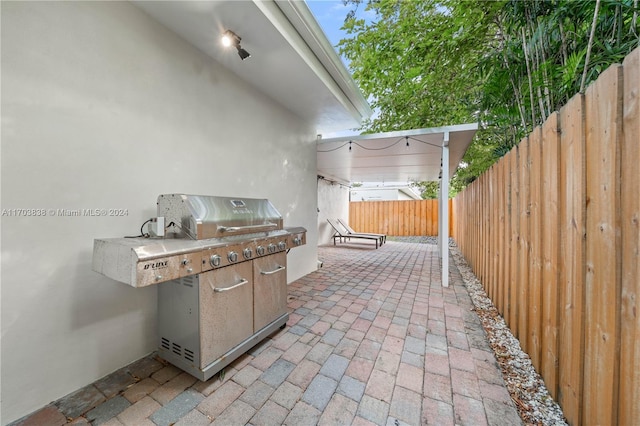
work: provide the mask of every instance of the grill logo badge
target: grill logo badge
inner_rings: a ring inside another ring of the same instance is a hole
[[[160,262],[148,263],[144,265],[144,270],[152,269],[153,270],[161,269],[169,267],[168,266],[168,261],[158,261]]]

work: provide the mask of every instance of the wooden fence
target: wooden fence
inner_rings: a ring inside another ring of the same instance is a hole
[[[438,234],[438,200],[405,200],[401,201],[379,201],[351,202],[349,212],[349,224],[355,231],[365,233],[382,233],[393,236],[434,236]],[[450,234],[453,230],[453,219],[452,200],[449,200],[449,212]]]
[[[558,400],[570,424],[633,425],[640,421],[640,238],[640,49],[636,49],[621,65],[612,66],[582,94],[575,97],[454,199],[455,222],[454,235],[457,243],[499,311],[543,378],[552,396]]]

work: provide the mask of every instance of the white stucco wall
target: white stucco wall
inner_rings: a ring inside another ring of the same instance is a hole
[[[156,287],[136,289],[91,272],[93,238],[136,235],[143,221],[155,215],[157,194],[179,192],[198,194],[269,198],[284,217],[285,226],[305,226],[308,230],[307,245],[289,252],[289,282],[316,269],[317,252],[317,214],[315,130],[250,87],[127,2],[1,2],[2,69],[1,209],[124,209],[129,213],[120,217],[33,217],[3,215],[1,226],[1,295],[2,335],[1,348],[2,424],[15,420],[153,351],[156,347]]]
[[[349,188],[343,185],[328,180],[318,179],[318,233],[318,244],[333,244],[332,236],[334,231],[327,221],[328,218],[334,220],[339,218],[348,221],[349,215]]]

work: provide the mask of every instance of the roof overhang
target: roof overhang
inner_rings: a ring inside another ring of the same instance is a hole
[[[317,149],[317,167],[319,175],[342,183],[363,182],[392,182],[437,181],[441,177],[442,147],[447,144],[449,148],[449,177],[453,176],[459,165],[478,128],[477,123],[450,126],[332,138],[318,140]]]
[[[285,0],[281,1],[266,0],[242,1],[204,0],[158,1],[133,0],[134,4],[199,50],[203,52],[228,69],[241,79],[301,118],[313,124],[318,134],[358,127],[363,120],[371,115],[371,109],[304,1]],[[241,37],[241,46],[252,55],[247,60],[241,61],[234,48],[226,49],[220,43],[221,34],[227,30],[231,30]]]

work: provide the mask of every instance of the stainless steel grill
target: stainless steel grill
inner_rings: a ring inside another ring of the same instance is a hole
[[[94,243],[93,270],[134,287],[158,284],[158,314],[159,352],[161,356],[201,380],[208,379],[264,338],[285,325],[287,320],[286,253],[290,248],[306,244],[306,231],[303,227],[284,228],[282,217],[268,200],[175,194],[159,195],[157,204],[158,224],[167,224],[155,233],[165,235],[157,238],[126,238],[96,239]]]

